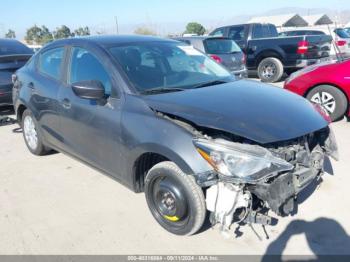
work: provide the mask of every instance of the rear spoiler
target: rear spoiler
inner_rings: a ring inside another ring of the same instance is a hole
[[[0,55],[0,69],[15,69],[20,67],[32,57],[32,54],[16,54],[14,55]]]
[[[29,60],[33,54],[13,54],[11,55],[0,55],[0,62],[9,62],[21,60]]]

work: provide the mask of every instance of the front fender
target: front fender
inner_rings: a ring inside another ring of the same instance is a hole
[[[139,157],[146,153],[156,153],[168,159],[178,165],[184,173],[194,175],[205,173],[213,169],[200,155],[193,144],[194,135],[179,125],[163,117],[159,116],[153,111],[141,100],[131,102],[129,97],[128,102],[122,115],[123,143],[125,147],[124,153],[125,161],[125,168],[124,173],[131,174],[134,168],[135,164]]]

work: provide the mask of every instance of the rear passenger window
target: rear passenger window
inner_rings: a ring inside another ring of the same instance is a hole
[[[228,37],[231,39],[235,40],[236,41],[244,40],[245,34],[245,27],[243,26],[235,26],[230,28]]]
[[[61,79],[61,66],[63,58],[64,51],[64,47],[60,48],[51,49],[42,53],[39,58],[39,71],[57,80]]]

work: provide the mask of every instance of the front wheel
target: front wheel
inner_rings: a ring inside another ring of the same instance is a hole
[[[344,118],[345,113],[347,108],[347,100],[343,92],[337,88],[333,86],[329,85],[320,85],[311,90],[307,95],[307,99],[313,103],[319,104],[329,115],[332,121],[336,121],[340,119]]]
[[[205,220],[206,210],[205,200],[202,189],[195,182],[194,177],[183,173],[177,165],[172,162],[161,162],[153,167],[148,173],[145,180],[145,193],[148,206],[152,214],[157,221],[163,228],[172,233],[178,235],[191,235],[197,232],[202,226]]]
[[[263,59],[259,64],[258,69],[258,75],[262,82],[274,83],[280,80],[284,72],[284,70],[282,62],[278,59],[273,57]]]

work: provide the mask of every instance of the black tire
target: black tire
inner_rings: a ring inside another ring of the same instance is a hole
[[[330,108],[323,105],[322,101],[320,101],[320,105],[326,110],[330,117],[332,121],[336,121],[344,118],[344,116],[348,106],[348,102],[346,97],[342,91],[335,87],[330,85],[321,85],[314,88],[308,93],[306,98],[311,102],[316,103],[315,101],[319,98],[321,99],[324,96],[328,97],[332,96],[334,99],[335,104],[335,108],[334,111],[331,111]]]
[[[259,64],[257,73],[260,80],[263,82],[273,83],[279,81],[283,75],[284,71],[283,65],[281,61],[277,58],[271,57],[263,59]]]
[[[183,173],[179,167],[172,162],[161,162],[153,167],[148,173],[145,180],[145,194],[148,206],[153,216],[162,227],[173,234],[180,235],[191,235],[196,233],[202,226],[204,222],[206,214],[206,208],[204,195],[202,189],[197,185],[193,176]]]
[[[26,109],[23,113],[22,118],[22,122],[21,124],[23,136],[27,147],[32,154],[40,156],[43,155],[47,154],[50,150],[44,145],[41,134],[40,129],[37,122],[35,118],[30,110]],[[27,132],[25,126],[25,122],[27,118],[30,118],[34,125],[37,138],[37,142],[35,148],[27,138]]]

